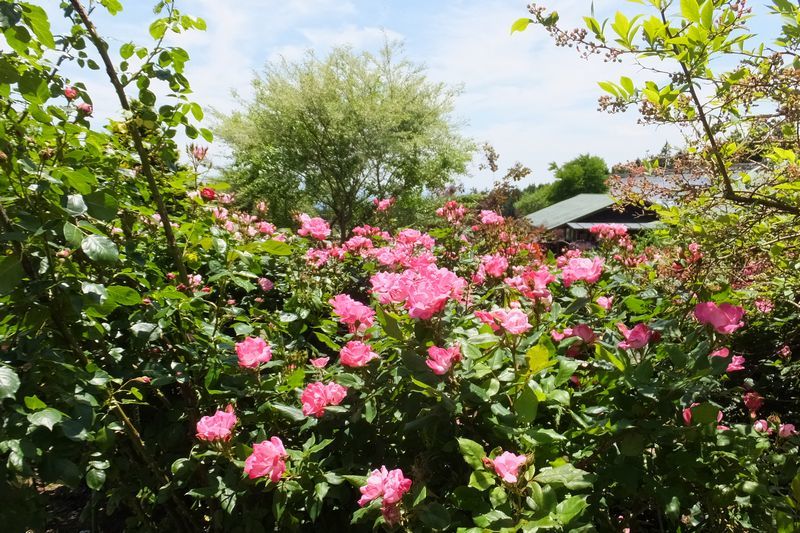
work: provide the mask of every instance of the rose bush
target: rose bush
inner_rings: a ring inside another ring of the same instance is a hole
[[[597,253],[546,254],[522,227],[491,211],[470,212],[454,202],[445,203],[432,227],[389,230],[363,225],[350,236],[333,235],[324,219],[298,213],[296,231],[271,225],[268,212],[236,213],[229,193],[198,183],[198,167],[181,165],[172,138],[178,127],[196,136],[199,107],[186,101],[185,52],[175,48],[122,46],[116,87],[137,89],[125,119],[102,131],[74,101],[89,98],[82,85],[44,67],[57,45],[42,9],[25,1],[1,6],[4,35],[18,53],[0,55],[0,89],[11,99],[0,118],[3,253],[0,284],[0,446],[5,526],[12,531],[43,528],[55,519],[44,511],[62,486],[76,495],[85,521],[103,529],[198,531],[339,530],[350,527],[420,530],[661,530],[722,528],[790,531],[799,516],[800,490],[794,410],[782,402],[792,355],[755,365],[745,350],[751,317],[759,313],[751,296],[723,280],[675,275],[676,247],[640,247],[616,230]],[[63,3],[75,28],[57,42],[91,68],[88,44],[106,50],[80,1]],[[151,31],[155,36],[205,25],[164,3]],[[150,85],[158,80],[169,84],[177,100],[157,107]],[[108,0],[100,3],[114,13],[119,2]],[[767,364],[771,386],[761,387]],[[131,70],[134,55],[143,65]]]

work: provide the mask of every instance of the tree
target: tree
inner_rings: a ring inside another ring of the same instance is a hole
[[[600,157],[583,154],[559,167],[553,162],[549,168],[555,172],[554,176],[556,180],[553,184],[548,198],[550,205],[582,193],[602,193],[607,191],[606,181],[609,175],[609,171],[604,160]]]
[[[523,191],[522,196],[514,203],[515,215],[521,217],[539,210],[551,205],[550,196],[553,185],[551,182],[544,184],[535,184],[528,187]]]
[[[371,199],[395,197],[400,204],[417,196],[425,189],[443,185],[455,174],[464,172],[472,150],[471,143],[459,135],[450,116],[457,91],[443,84],[428,81],[422,67],[402,57],[398,45],[387,43],[377,55],[366,53],[357,54],[348,48],[336,48],[324,59],[310,51],[301,62],[291,63],[284,60],[268,65],[263,75],[254,79],[255,98],[251,101],[240,100],[242,110],[221,118],[219,134],[232,148],[234,162],[227,174],[242,201],[248,205],[265,198],[269,203],[273,220],[281,224],[288,224],[295,210],[313,207],[332,218],[343,239],[353,226],[369,219],[374,211]]]

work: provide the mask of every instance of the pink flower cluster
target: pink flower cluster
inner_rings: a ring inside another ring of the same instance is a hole
[[[487,274],[492,277],[499,278],[503,276],[508,268],[509,264],[508,260],[503,256],[499,254],[495,254],[493,255],[486,255],[481,258],[481,263],[478,276],[481,276]]]
[[[402,303],[404,307],[412,318],[427,320],[443,310],[448,300],[460,300],[467,282],[446,268],[438,268],[433,265],[428,265],[422,267],[409,269],[400,274],[394,273],[379,273],[372,276],[371,281],[373,293],[381,304]]]
[[[597,282],[602,274],[604,261],[601,257],[588,258],[576,257],[568,260],[566,264],[562,269],[562,281],[565,287],[569,287],[576,281],[585,281],[586,283],[593,284]]]
[[[379,357],[376,353],[371,350],[370,346],[360,341],[354,341],[349,341],[340,351],[340,361],[342,365],[350,367],[364,367],[372,360]]]
[[[384,465],[381,468],[374,470],[369,474],[366,484],[360,488],[361,496],[357,503],[362,507],[373,500],[381,498],[382,513],[387,522],[394,523],[398,517],[397,505],[402,499],[403,495],[409,491],[413,481],[405,477],[401,469],[388,470]]]
[[[591,328],[591,327],[585,324],[579,324],[571,328],[565,328],[561,333],[554,329],[551,333],[552,338],[557,342],[559,342],[566,338],[573,337],[579,337],[584,344],[593,344],[598,338],[595,332]]]
[[[198,439],[209,441],[215,441],[219,440],[226,441],[230,439],[231,435],[231,431],[237,422],[237,418],[234,412],[233,406],[229,404],[224,411],[219,410],[212,416],[203,416],[198,422],[196,426],[196,435]]]
[[[378,212],[384,212],[391,208],[395,203],[397,199],[393,198],[380,199],[376,198],[372,201]]]
[[[244,341],[240,342],[235,345],[237,355],[240,366],[246,368],[257,368],[260,364],[269,362],[272,357],[272,353],[270,345],[265,341],[259,337],[247,337]]]
[[[288,456],[280,438],[274,436],[269,439],[253,445],[253,452],[245,461],[245,465],[244,470],[250,479],[254,479],[262,477],[268,477],[271,481],[275,482],[279,481],[286,469],[286,465],[284,459]]]
[[[324,412],[326,407],[330,405],[339,405],[347,395],[348,389],[345,387],[336,383],[327,383],[315,382],[309,384],[304,390],[301,395],[302,411],[306,416],[313,415],[319,418]]]
[[[324,219],[317,217],[311,217],[303,212],[298,217],[301,227],[297,233],[301,236],[310,236],[318,240],[325,240],[330,235],[331,231],[330,227]]]
[[[445,218],[449,222],[455,224],[460,224],[467,212],[466,208],[462,205],[455,201],[452,200],[445,203],[443,207],[438,208],[436,211],[437,216]]]
[[[483,461],[485,465],[493,467],[497,475],[504,481],[508,483],[516,483],[518,480],[519,470],[528,460],[527,455],[519,455],[506,451],[493,460],[487,457]]]
[[[480,210],[480,220],[482,224],[487,225],[503,225],[505,221],[504,217],[494,211],[488,210]]]
[[[644,347],[651,343],[658,341],[661,334],[651,329],[647,325],[642,323],[638,324],[631,329],[627,328],[624,324],[618,322],[617,326],[625,339],[617,345],[621,348],[626,350],[633,349],[639,349]]]
[[[340,294],[328,301],[333,307],[334,313],[339,316],[340,320],[343,324],[347,325],[351,333],[362,333],[374,324],[375,311],[364,304],[355,300],[348,295],[344,294]]]
[[[727,335],[732,333],[743,326],[744,308],[727,303],[718,305],[712,302],[703,302],[696,305],[694,310],[694,314],[697,320],[702,324],[711,326],[718,333]]]
[[[591,226],[589,230],[592,234],[596,235],[599,240],[615,240],[628,235],[628,231],[627,227],[621,224],[611,223],[602,223]]]
[[[434,346],[428,347],[428,358],[426,361],[427,366],[437,375],[444,375],[452,368],[453,364],[460,361],[462,357],[459,346],[455,345],[445,349]]]
[[[518,335],[526,332],[532,328],[528,320],[528,316],[519,308],[519,302],[512,302],[512,309],[497,309],[491,312],[481,311],[475,311],[475,316],[491,327],[493,331],[497,332],[501,330],[508,333]]]
[[[504,281],[507,285],[515,289],[529,299],[542,302],[548,307],[552,300],[552,295],[548,287],[549,284],[556,281],[556,277],[545,267],[542,267],[537,270],[529,269],[524,270],[513,277],[506,278]]]

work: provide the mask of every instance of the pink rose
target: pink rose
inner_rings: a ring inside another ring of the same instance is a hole
[[[601,257],[594,257],[593,259],[578,257],[574,257],[569,260],[562,270],[562,281],[565,287],[569,287],[573,282],[582,280],[590,284],[596,283],[602,274],[604,261]]]
[[[496,473],[502,479],[509,483],[516,483],[518,480],[518,472],[520,467],[526,463],[528,459],[526,455],[517,455],[506,451],[493,460],[487,459],[486,461],[493,466]]]
[[[273,289],[274,287],[274,283],[270,280],[268,278],[262,277],[257,280],[258,284],[262,291],[267,292]]]
[[[437,375],[444,375],[451,369],[453,364],[461,360],[461,355],[459,346],[455,345],[446,349],[434,346],[428,347],[428,358],[426,361],[427,366]]]
[[[362,332],[372,326],[374,322],[375,311],[369,307],[345,294],[340,294],[328,301],[333,307],[334,313],[340,317],[340,321],[348,326],[351,333]]]
[[[319,358],[311,359],[310,361],[311,365],[315,367],[316,368],[322,368],[326,367],[328,363],[330,358],[328,357],[321,357]]]
[[[379,357],[376,353],[371,350],[370,346],[360,341],[350,341],[340,350],[340,360],[341,364],[351,367],[362,367],[369,363],[372,359]]]
[[[508,268],[509,264],[507,259],[501,255],[496,254],[494,255],[487,255],[482,258],[481,266],[486,273],[487,274],[493,277],[498,278],[503,276]]]
[[[66,86],[63,91],[64,96],[69,100],[74,100],[79,95],[79,91],[74,87],[70,86]]]
[[[204,416],[198,422],[196,428],[196,435],[198,439],[209,441],[223,440],[228,441],[231,436],[231,430],[237,422],[237,418],[234,413],[233,405],[228,405],[224,411],[219,410],[212,416]]]
[[[586,344],[592,344],[597,340],[597,336],[593,330],[589,326],[585,324],[578,324],[572,328],[573,335],[579,337]]]
[[[78,104],[77,103],[76,108],[79,112],[79,113],[87,116],[91,116],[93,112],[93,106],[90,104],[83,102],[82,102]]]
[[[754,422],[753,427],[754,431],[761,433],[765,433],[770,434],[773,432],[768,423],[767,420],[762,419]]]
[[[613,297],[609,297],[601,296],[597,298],[596,302],[599,306],[607,311],[611,309],[613,301]]]
[[[347,388],[335,383],[324,384],[320,382],[316,382],[308,385],[304,390],[301,396],[302,408],[302,412],[307,416],[312,415],[319,417],[323,415],[326,406],[331,405],[339,405],[347,394]]]
[[[620,342],[618,346],[623,349],[639,349],[644,347],[650,343],[656,341],[660,338],[660,334],[651,329],[645,324],[641,323],[636,325],[634,328],[629,330],[624,324],[618,322],[617,326],[625,340]]]
[[[505,218],[493,211],[489,210],[482,210],[480,213],[480,219],[482,224],[487,225],[503,225]]]
[[[780,424],[778,432],[778,436],[781,438],[788,438],[798,433],[797,432],[793,424]]]
[[[272,357],[272,353],[270,345],[265,341],[258,337],[248,337],[243,341],[235,344],[240,367],[257,368],[260,364],[269,362]]]
[[[277,437],[272,436],[270,439],[254,444],[252,454],[246,459],[244,470],[250,479],[253,479],[268,476],[272,482],[278,482],[286,469],[284,458],[288,457],[281,440]]]
[[[727,303],[718,305],[712,302],[705,302],[696,304],[694,312],[696,319],[702,324],[711,325],[716,332],[723,334],[730,334],[743,326],[744,308]]]
[[[198,161],[202,161],[206,158],[209,147],[203,147],[198,145],[193,147],[192,152],[192,156]]]
[[[317,217],[311,217],[304,213],[298,216],[298,219],[301,224],[301,228],[298,230],[298,234],[302,236],[307,236],[309,235],[318,240],[324,240],[330,235],[331,230],[328,224],[324,219]]]
[[[200,190],[200,195],[204,200],[211,201],[215,200],[217,195],[216,191],[212,188],[206,187]],[[219,219],[223,219],[226,217],[214,217]],[[225,211],[223,207],[223,211]]]
[[[521,334],[527,332],[532,327],[528,321],[528,317],[524,312],[517,308],[513,308],[509,310],[500,309],[494,312],[495,319],[499,322],[501,327],[507,332],[513,334]]]
[[[384,465],[380,468],[372,471],[368,477],[366,484],[359,489],[362,495],[358,502],[361,507],[378,498],[382,498],[382,507],[391,506],[400,502],[404,494],[410,490],[412,484],[411,480],[405,477],[401,469],[396,469],[389,471]]]
[[[743,402],[748,410],[752,418],[756,418],[755,417],[757,413],[763,405],[764,399],[758,392],[752,391],[748,391],[743,396]]]
[[[374,198],[373,202],[378,212],[382,212],[386,211],[396,202],[396,198],[390,198],[382,199]]]

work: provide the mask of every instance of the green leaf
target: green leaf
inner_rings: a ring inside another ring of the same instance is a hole
[[[681,12],[682,16],[692,22],[700,22],[700,15],[699,6],[697,0],[681,0],[680,4],[681,6]]]
[[[451,520],[449,513],[445,507],[438,503],[431,503],[417,510],[416,511],[418,517],[425,525],[434,530],[444,530],[449,528]]]
[[[544,468],[535,476],[534,480],[543,484],[560,485],[570,490],[576,490],[590,488],[593,480],[591,475],[584,471],[576,468],[570,464],[565,464],[554,468],[548,467]]]
[[[302,421],[306,419],[306,417],[300,409],[280,404],[271,404],[272,408],[279,412],[283,416],[293,421]]]
[[[31,28],[41,44],[49,48],[55,48],[55,42],[50,27],[47,15],[44,9],[38,6],[27,3],[22,4],[23,13],[23,17]]]
[[[24,271],[20,259],[15,255],[0,257],[0,294],[7,294],[15,289],[24,276]]]
[[[34,426],[44,426],[51,430],[54,426],[56,424],[62,420],[62,414],[54,408],[47,408],[28,415],[28,421]]]
[[[82,231],[76,226],[70,222],[66,222],[63,227],[63,232],[65,239],[67,243],[74,247],[78,247],[81,245],[84,235]]]
[[[8,367],[0,367],[0,399],[12,398],[13,399],[20,385],[20,379],[14,370]]]
[[[707,424],[716,423],[719,412],[719,408],[707,402],[691,408],[692,417],[692,421],[699,424]]]
[[[703,27],[709,30],[713,28],[714,0],[706,0],[703,4],[701,8],[701,23]]]
[[[626,90],[629,95],[632,95],[635,91],[635,87],[633,82],[630,77],[623,76],[620,80],[621,86]]]
[[[89,214],[95,218],[106,221],[110,221],[117,217],[118,203],[116,199],[106,192],[98,190],[84,197]]]
[[[556,512],[558,520],[564,525],[568,525],[573,520],[581,514],[588,505],[585,496],[573,496],[557,504]]]
[[[269,240],[264,242],[262,246],[263,251],[272,255],[285,256],[291,255],[292,251],[290,246],[287,243],[275,240]]]
[[[89,488],[96,491],[100,490],[103,486],[105,482],[106,478],[106,474],[104,470],[92,468],[87,472],[86,478],[86,482]]]
[[[529,386],[525,386],[523,390],[514,403],[514,407],[518,417],[522,423],[526,424],[532,422],[535,418],[537,414],[539,401],[533,389]]]
[[[30,410],[34,411],[46,408],[48,406],[35,395],[32,396],[26,396],[24,399],[25,406]]]
[[[134,44],[129,42],[130,43],[124,43],[120,48],[120,56],[124,59],[128,59],[134,54],[135,48]]]
[[[535,22],[529,18],[519,18],[512,24],[510,32],[512,34],[516,32],[521,32],[526,30],[530,23]]]
[[[478,443],[469,439],[463,438],[458,438],[459,448],[466,462],[474,469],[483,469],[483,464],[482,460],[486,457],[486,453],[483,447]]]
[[[491,488],[495,483],[495,475],[485,470],[476,470],[471,473],[468,486],[482,491]]]
[[[79,194],[73,194],[67,196],[65,208],[67,212],[72,216],[79,216],[87,212],[87,208],[83,196]]]
[[[129,306],[133,305],[137,305],[141,303],[141,296],[137,291],[129,287],[114,285],[106,288],[110,300],[116,304]]]
[[[86,255],[93,261],[101,263],[113,263],[119,260],[119,256],[118,249],[114,242],[105,236],[93,235],[89,235],[81,242],[81,248]]]
[[[545,343],[540,343],[532,347],[527,351],[526,356],[528,363],[530,374],[534,374],[539,372],[556,364],[555,358],[551,358],[551,351]]]

